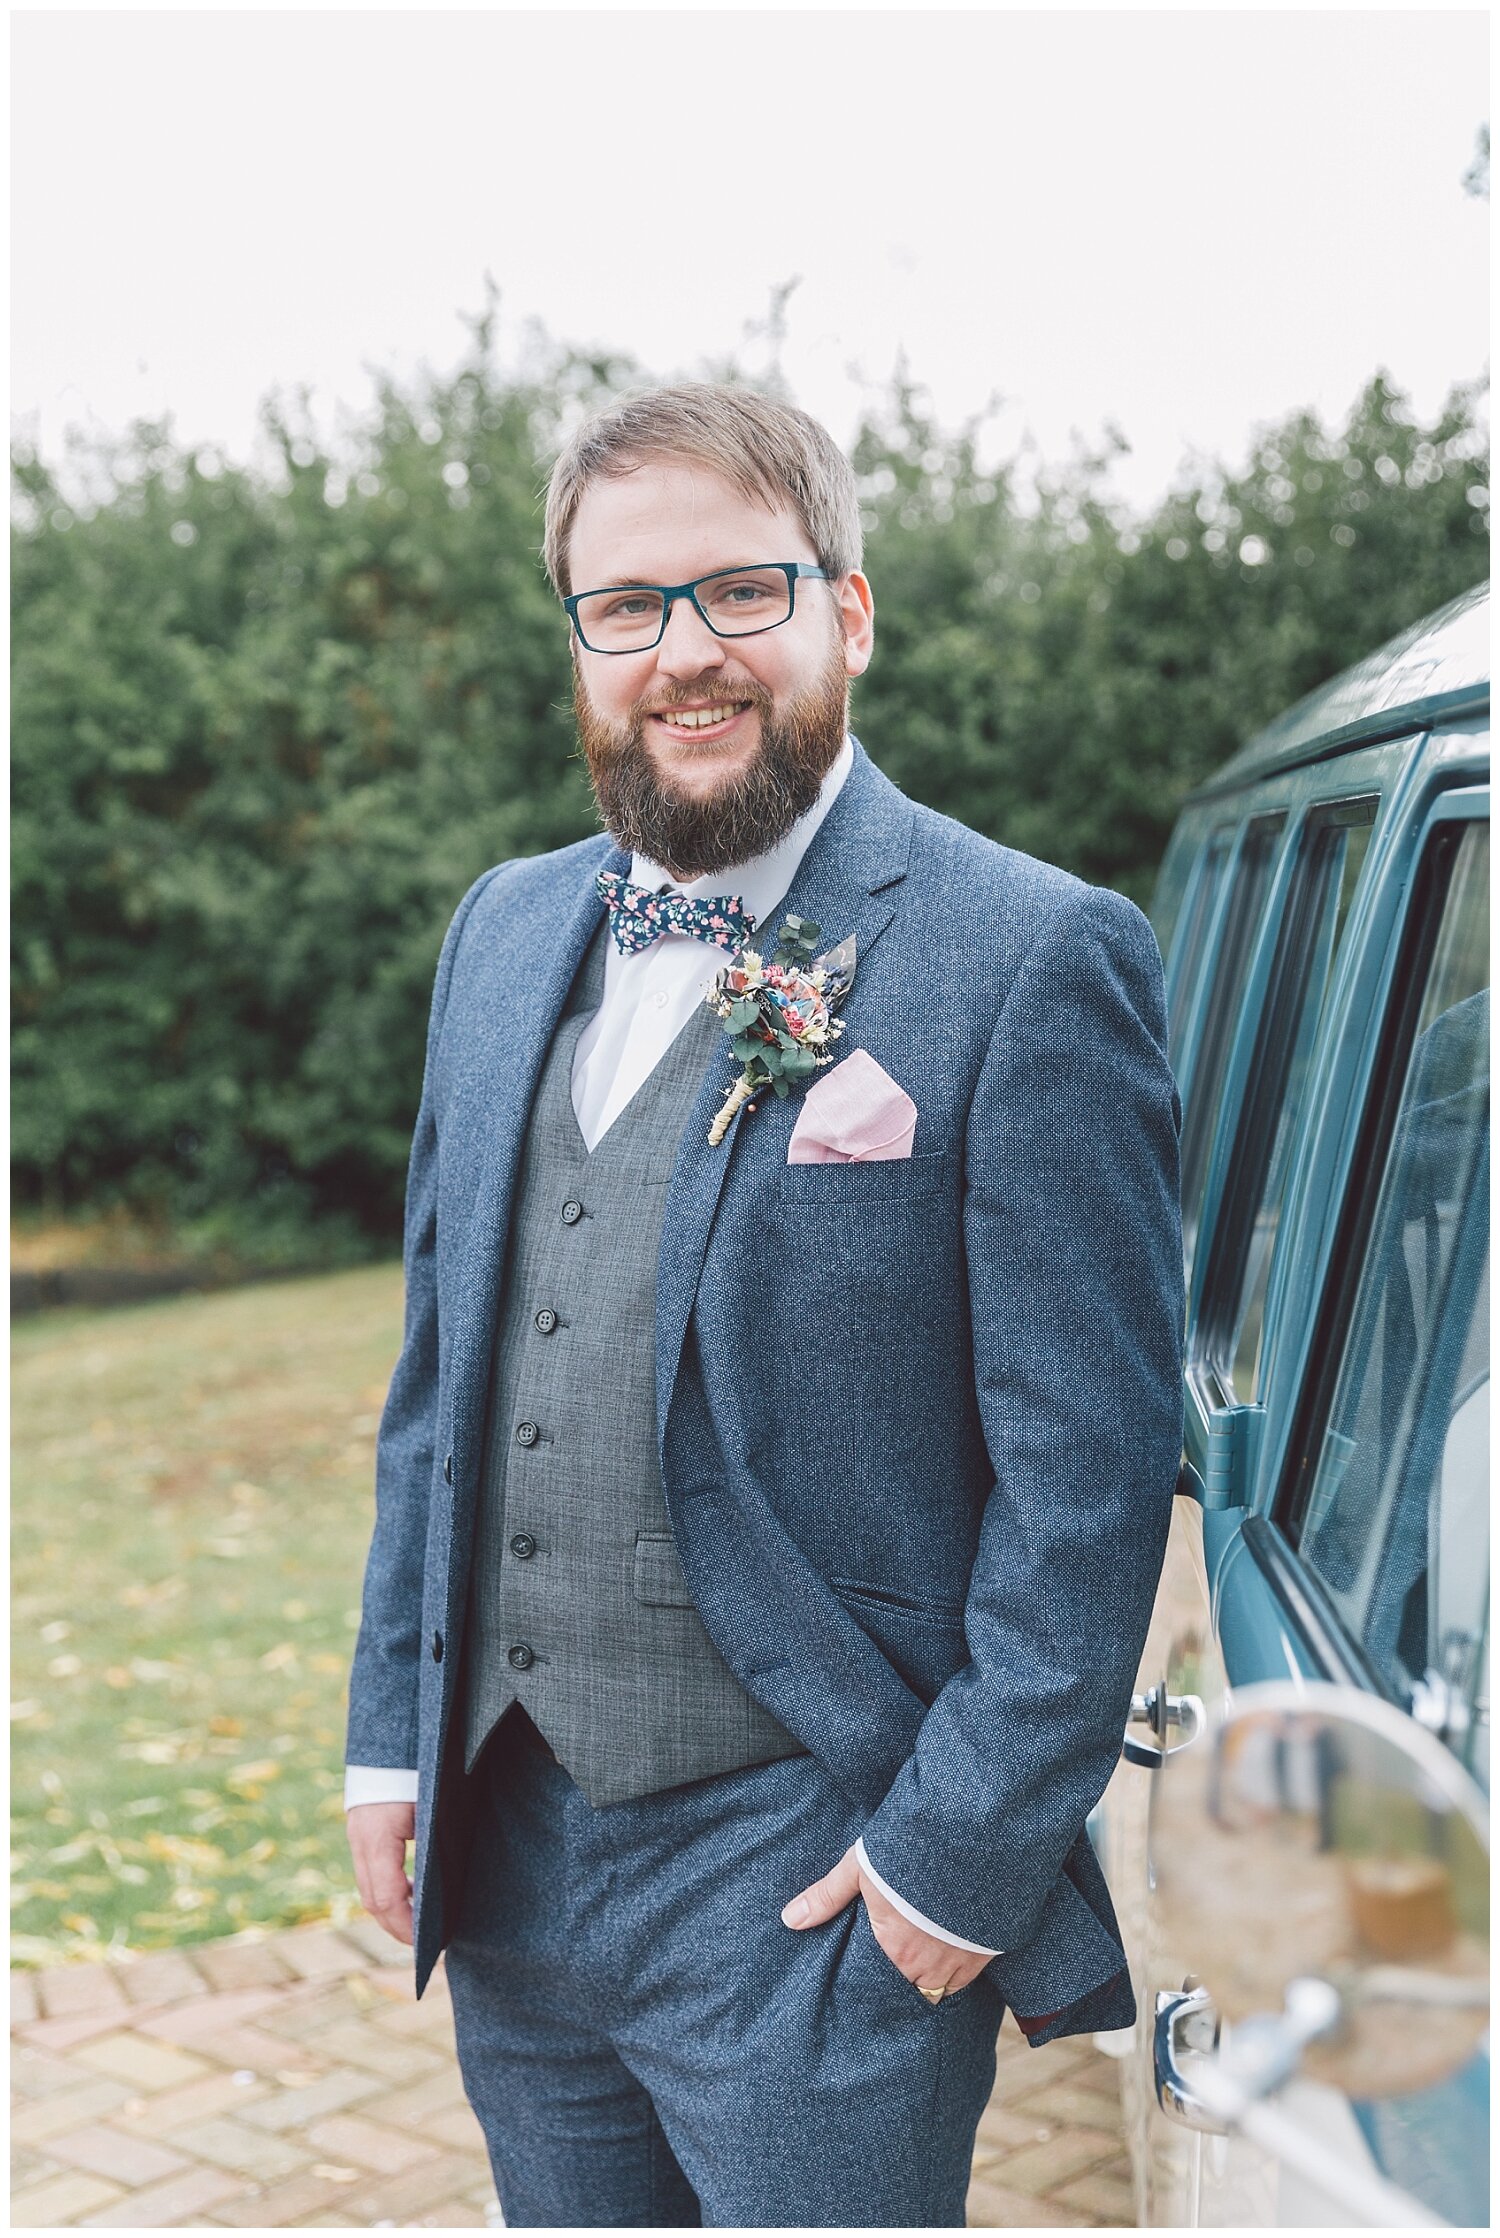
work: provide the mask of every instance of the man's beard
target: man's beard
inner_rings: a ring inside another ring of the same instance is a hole
[[[653,694],[653,709],[728,699],[748,702],[758,712],[761,742],[751,764],[701,796],[679,788],[658,770],[645,736],[649,716],[639,709],[621,724],[607,722],[588,703],[575,657],[574,710],[600,817],[619,847],[642,854],[685,880],[741,864],[773,847],[816,801],[823,779],[842,746],[848,720],[848,684],[842,636],[833,639],[825,669],[811,687],[777,714],[771,693],[747,679],[728,690],[713,678],[685,687],[669,702]]]

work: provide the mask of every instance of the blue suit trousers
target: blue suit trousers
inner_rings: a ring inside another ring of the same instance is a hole
[[[860,1902],[823,1926],[794,1932],[780,1922],[781,1905],[838,1862],[868,1815],[837,1787],[814,1755],[798,1755],[598,1809],[590,1806],[521,1709],[510,1711],[473,1773],[480,1782],[468,1877],[446,1959],[464,2087],[484,2132],[508,2227],[962,2227],[976,2126],[992,2089],[1003,1998],[985,1974],[932,2008],[879,1948]]]

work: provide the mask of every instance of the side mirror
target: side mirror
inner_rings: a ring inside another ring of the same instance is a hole
[[[1236,1689],[1218,1727],[1162,1763],[1152,1784],[1151,1854],[1157,1892],[1173,1947],[1185,1953],[1241,2047],[1239,2087],[1248,2101],[1272,2092],[1295,2068],[1356,2098],[1376,2098],[1429,2088],[1464,2065],[1479,2045],[1488,2022],[1488,1816],[1482,1792],[1441,1743],[1387,1702],[1337,1685],[1277,1682]]]

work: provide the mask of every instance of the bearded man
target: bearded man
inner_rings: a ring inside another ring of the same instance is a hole
[[[458,905],[438,965],[407,1196],[405,1336],[380,1428],[375,1526],[351,1684],[346,1803],[362,1901],[415,1954],[418,1994],[445,1947],[459,2056],[509,2225],[958,2226],[1005,2007],[1034,2042],[1133,2019],[1125,1953],[1084,1824],[1116,1761],[1161,1560],[1181,1448],[1178,1123],[1155,938],[1134,905],[912,802],[848,733],[849,684],[871,660],[874,618],[852,470],[805,413],[741,390],[694,384],[633,397],[584,426],[554,467],[544,559],[570,620],[575,711],[605,834],[487,871]]]

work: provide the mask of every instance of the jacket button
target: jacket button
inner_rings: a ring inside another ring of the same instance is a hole
[[[518,1442],[522,1445],[528,1447],[535,1443],[539,1434],[538,1426],[534,1422],[524,1421],[517,1426],[515,1434]]]
[[[442,1660],[444,1649],[443,1637],[440,1631],[435,1631],[433,1635],[431,1651],[434,1662],[439,1664]]]
[[[508,1651],[508,1662],[515,1668],[523,1671],[529,1668],[535,1660],[533,1649],[527,1644],[521,1643],[510,1647]]]
[[[451,1486],[453,1482],[453,1455],[451,1449],[444,1458],[443,1471],[446,1483]]]
[[[510,1539],[510,1549],[517,1558],[523,1560],[530,1559],[537,1551],[537,1543],[534,1537],[527,1533],[517,1533]]]
[[[561,1216],[565,1224],[575,1224],[582,1215],[583,1207],[579,1201],[571,1199],[563,1203]]]
[[[537,1311],[534,1318],[536,1328],[543,1334],[551,1333],[557,1325],[557,1313],[552,1309],[544,1308]]]

